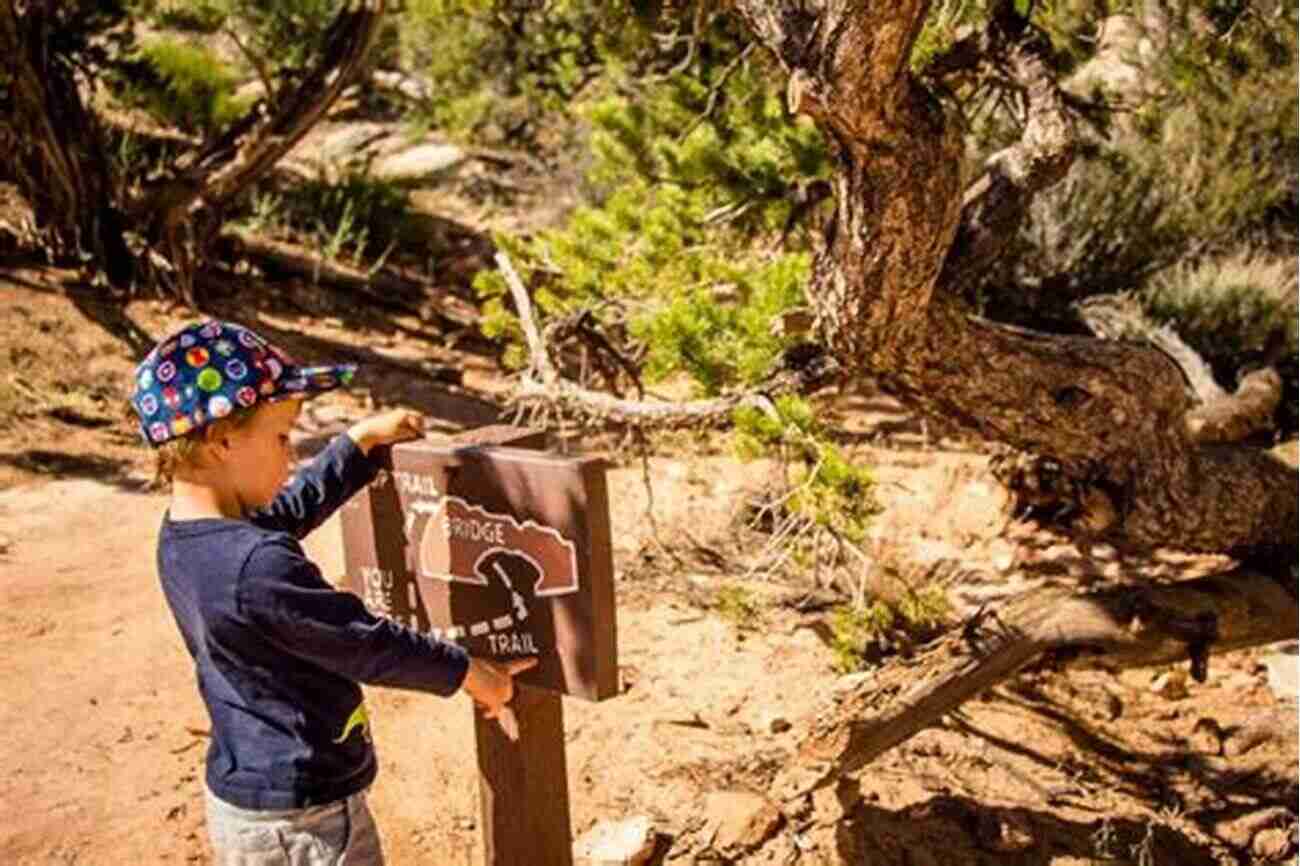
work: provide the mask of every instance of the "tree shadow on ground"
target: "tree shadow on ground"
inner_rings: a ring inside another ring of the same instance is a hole
[[[156,339],[127,315],[124,310],[127,299],[113,296],[109,290],[90,285],[69,274],[61,278],[56,277],[47,282],[42,282],[26,279],[14,273],[0,273],[1,280],[30,291],[63,296],[89,321],[99,325],[107,334],[123,343],[133,359],[140,359],[155,345]]]
[[[129,461],[109,458],[96,455],[71,453],[47,449],[28,449],[14,454],[0,454],[0,465],[6,465],[29,473],[49,476],[56,479],[65,478],[88,479],[113,486],[128,492],[148,492],[153,486],[151,481],[131,472],[133,466]]]
[[[1234,848],[1233,841],[1220,837],[1221,826],[1235,818],[1272,809],[1295,811],[1297,785],[1281,769],[1262,760],[1244,764],[1239,760],[1231,763],[1214,754],[1196,750],[1173,731],[1152,736],[1162,748],[1152,750],[1133,749],[1103,733],[1055,702],[1032,683],[1022,680],[998,690],[998,701],[1036,715],[1062,732],[1078,750],[1064,759],[1043,754],[1023,741],[1014,741],[988,732],[960,712],[947,717],[955,728],[1002,751],[1030,761],[1049,773],[1068,776],[1070,784],[1043,791],[1046,803],[1084,807],[1104,792],[1121,791],[1139,799],[1157,803],[1163,812],[1190,823],[1225,847]],[[1187,838],[1169,827],[1157,827],[1155,833],[1171,834],[1190,847],[1185,855],[1177,845],[1162,839],[1155,849],[1160,854],[1155,863],[1217,863],[1203,844]],[[1134,844],[1121,832],[1119,837],[1126,849]],[[1008,863],[1037,863],[1042,861],[1007,859]],[[1112,822],[1112,829],[1120,833],[1120,824]],[[1249,852],[1237,851],[1249,859]]]
[[[88,320],[98,324],[104,331],[124,344],[134,359],[139,360],[151,350],[155,344],[156,339],[125,314],[123,301],[107,297],[103,291],[80,284],[67,287],[64,294],[78,311]]]
[[[1046,809],[991,805],[966,797],[940,795],[895,811],[860,802],[853,806],[836,828],[836,845],[841,862],[887,866],[1051,866],[1067,856],[1086,862],[1097,860],[1118,864],[1176,863],[1180,866],[1216,866],[1215,857],[1167,826],[1143,820],[1101,818],[1091,821],[1073,821],[1058,816]]]

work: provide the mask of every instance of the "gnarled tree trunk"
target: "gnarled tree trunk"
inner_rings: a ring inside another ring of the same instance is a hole
[[[19,186],[33,210],[36,230],[55,256],[99,261],[112,281],[123,285],[131,276],[131,257],[123,238],[124,220],[118,204],[118,190],[106,158],[100,129],[93,115],[84,109],[73,68],[66,57],[55,56],[50,36],[57,23],[58,3],[53,0],[31,0],[19,14],[14,0],[0,1],[0,51],[5,55],[10,119],[0,127],[0,145],[6,153],[6,167],[0,171]]]
[[[996,464],[995,470],[1021,501],[1059,515],[1064,532],[1137,550],[1164,547],[1231,553],[1250,567],[1193,583],[1084,598],[1061,588],[1019,599],[1006,610],[1007,631],[994,647],[946,647],[930,664],[936,674],[913,688],[840,701],[806,736],[794,778],[802,772],[816,780],[859,766],[1035,659],[1064,652],[1119,664],[1152,664],[1190,654],[1199,673],[1210,651],[1276,641],[1296,634],[1297,473],[1263,451],[1206,442],[1186,416],[1197,405],[1178,366],[1150,345],[1036,333],[978,319],[957,301],[963,283],[994,259],[1020,226],[1033,195],[1063,177],[1074,155],[1075,127],[1057,87],[1045,40],[1004,1],[984,32],[965,40],[938,64],[949,69],[993,64],[1018,87],[1029,114],[1021,141],[988,159],[980,178],[965,191],[959,186],[960,132],[957,120],[913,78],[908,57],[930,5],[923,0],[871,3],[860,0],[732,0],[734,9],[789,73],[789,107],[817,121],[834,155],[836,204],[807,294],[818,312],[818,336],[848,374],[870,375],[916,410],[945,417],[986,439],[1008,444],[1028,456]]]
[[[90,260],[103,264],[112,282],[125,287],[138,277],[167,284],[175,294],[194,303],[193,280],[233,201],[273,167],[327,111],[360,69],[376,35],[387,0],[349,0],[341,6],[314,66],[299,77],[291,92],[277,94],[269,112],[264,102],[255,105],[249,114],[195,150],[180,155],[158,180],[133,193],[134,179],[115,177],[106,159],[107,145],[92,112],[86,110],[73,70],[74,57],[53,57],[57,4],[51,0],[0,0],[0,49],[8,57],[13,121],[0,137],[16,155],[11,171],[23,194],[32,202],[38,225],[53,253],[72,256],[84,250]],[[127,247],[124,231],[134,231],[155,254],[136,259]]]
[[[907,57],[930,4],[916,1],[885,4],[832,0],[819,3],[736,0],[735,9],[789,71],[791,108],[814,118],[824,131],[834,156],[836,204],[808,293],[819,314],[819,337],[847,371],[872,375],[918,410],[944,416],[991,440],[1003,442],[1051,462],[1064,505],[1089,518],[1066,528],[1137,547],[1231,552],[1250,559],[1296,543],[1296,473],[1257,450],[1204,446],[1188,433],[1182,418],[1194,406],[1180,371],[1165,355],[1149,347],[1077,337],[1040,334],[977,319],[955,301],[958,280],[996,255],[1020,223],[1032,195],[1063,176],[1073,156],[1074,130],[1047,60],[1046,42],[1005,4],[989,25],[984,44],[1022,89],[1030,114],[1021,142],[990,158],[980,179],[965,194],[959,184],[960,128],[910,73]]]

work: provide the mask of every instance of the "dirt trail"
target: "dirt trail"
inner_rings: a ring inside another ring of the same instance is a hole
[[[207,854],[201,814],[201,779],[207,720],[194,686],[192,670],[158,589],[153,564],[154,539],[165,498],[78,479],[0,493],[0,520],[12,543],[0,566],[0,624],[11,650],[0,657],[0,730],[5,731],[0,798],[21,820],[0,822],[0,851],[10,864],[203,862]],[[651,784],[639,774],[671,750],[674,763],[722,759],[745,742],[738,723],[729,735],[699,728],[699,718],[739,712],[748,701],[775,707],[827,662],[825,652],[809,631],[798,643],[804,650],[801,664],[778,663],[771,647],[747,648],[729,624],[672,601],[656,605],[632,604],[619,610],[621,660],[630,689],[618,699],[600,706],[566,701],[569,772],[576,826],[636,808],[672,815],[693,795],[688,782]],[[372,798],[393,863],[474,863],[479,859],[473,729],[468,701],[370,689],[371,716],[383,768]],[[331,521],[309,540],[310,553],[330,574],[338,574],[338,528]],[[613,753],[637,755],[618,769],[609,763]],[[629,472],[612,483],[619,488],[639,485]]]

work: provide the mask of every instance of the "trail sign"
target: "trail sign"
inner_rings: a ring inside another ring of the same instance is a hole
[[[485,861],[488,866],[573,866],[561,692],[597,701],[616,695],[618,686],[610,530],[603,460],[546,455],[543,434],[511,427],[489,427],[463,434],[450,444],[404,443],[374,457],[388,462],[385,472],[341,509],[347,581],[374,611],[463,645],[473,655],[501,659],[537,654],[539,665],[519,676],[510,710],[514,731],[474,710]]]
[[[342,509],[345,567],[351,588],[378,612],[466,648],[472,655],[503,660],[537,654],[539,665],[520,677],[520,682],[596,701],[617,694],[616,634],[605,465],[599,458],[558,456],[524,448],[458,443],[443,445],[422,441],[393,446],[390,468]],[[478,437],[518,438],[520,433],[496,430]]]

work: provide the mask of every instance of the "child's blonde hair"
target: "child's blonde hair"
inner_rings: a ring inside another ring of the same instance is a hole
[[[177,471],[196,465],[200,448],[209,436],[218,436],[226,430],[240,429],[250,423],[264,403],[252,406],[236,408],[231,413],[187,434],[163,443],[155,448],[155,482],[159,484],[171,484]]]

